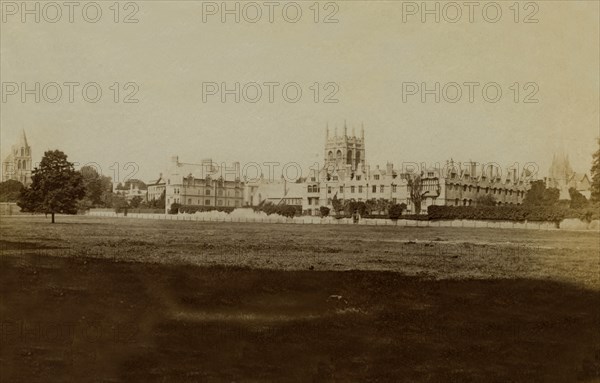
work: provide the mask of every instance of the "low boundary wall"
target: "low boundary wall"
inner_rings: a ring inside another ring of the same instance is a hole
[[[128,213],[126,217],[121,213],[90,210],[87,215],[94,216],[165,220],[212,222],[268,223],[311,224],[353,225],[352,220],[347,218],[337,219],[330,217],[325,218],[306,216],[292,218],[278,217],[260,217],[254,218],[234,217],[209,217],[199,214],[150,214]],[[412,220],[400,220],[394,221],[387,219],[362,219],[356,224],[366,226],[388,226],[411,227],[455,227],[478,228],[520,229],[543,230],[561,230],[552,222],[523,222],[501,221],[463,220],[444,220],[434,221]],[[590,224],[581,223],[581,228],[570,227],[566,230],[598,230],[599,226],[598,221],[594,221]]]

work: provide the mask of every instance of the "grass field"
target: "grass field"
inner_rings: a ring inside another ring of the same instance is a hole
[[[185,222],[60,216],[54,226],[42,217],[1,217],[1,285],[0,382],[258,382],[600,382],[600,334],[599,233],[445,228],[415,228]]]

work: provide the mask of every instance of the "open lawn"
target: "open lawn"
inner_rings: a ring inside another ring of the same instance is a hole
[[[213,223],[59,216],[53,226],[43,217],[0,217],[2,258],[0,267],[1,305],[0,382],[258,382],[600,382],[600,334],[599,233],[553,231],[309,225]]]

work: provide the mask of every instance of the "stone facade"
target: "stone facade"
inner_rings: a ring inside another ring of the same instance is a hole
[[[171,161],[170,168],[167,173],[165,186],[166,194],[165,208],[168,213],[173,202],[181,205],[214,208],[224,207],[233,208],[242,206],[243,198],[243,184],[239,178],[239,163],[234,163],[231,168],[222,168],[209,159],[203,160],[201,164],[185,163],[180,163],[178,157],[174,156]]]
[[[12,145],[11,152],[8,156],[6,156],[2,164],[2,181],[13,180],[19,181],[26,186],[30,185],[32,181],[31,178],[33,165],[32,162],[32,157],[31,148],[28,144],[24,129],[22,131],[19,140],[16,144]]]
[[[521,205],[530,182],[514,169],[508,169],[504,174],[497,168],[471,162],[464,164],[447,161],[444,168],[414,169],[395,170],[393,163],[387,163],[384,169],[378,166],[373,169],[365,161],[366,156],[364,130],[361,126],[361,137],[349,136],[344,126],[344,136],[338,136],[336,131],[333,138],[329,137],[329,130],[326,135],[324,167],[318,172],[312,170],[305,182],[305,197],[302,204],[305,214],[318,215],[321,206],[332,208],[332,198],[357,201],[382,200],[392,204],[405,203],[409,214],[417,211],[410,197],[409,178],[419,175],[422,183],[422,199],[420,211],[425,214],[428,206],[435,205],[464,206],[475,206],[480,197],[491,196],[496,205]]]
[[[569,188],[574,188],[588,199],[591,197],[591,183],[587,174],[575,172],[571,167],[568,156],[561,154],[555,154],[548,172],[548,177],[545,179],[547,188],[556,188],[560,190],[559,199],[570,200]]]
[[[366,161],[366,151],[364,129],[361,124],[359,137],[353,133],[349,136],[347,127],[344,123],[343,134],[338,136],[337,128],[332,136],[327,128],[324,146],[324,162],[320,169],[311,169],[307,178],[295,183],[283,179],[273,180],[260,179],[240,182],[239,162],[229,169],[220,168],[210,160],[205,160],[200,164],[183,164],[174,156],[171,162],[171,168],[163,179],[165,183],[167,211],[172,203],[186,205],[212,207],[230,207],[255,206],[265,202],[301,206],[304,214],[319,215],[321,207],[333,208],[332,199],[377,202],[377,206],[404,203],[407,207],[406,213],[427,212],[427,207],[432,205],[475,206],[482,196],[497,205],[518,205],[522,203],[530,181],[515,169],[507,169],[504,173],[497,166],[483,165],[472,162],[461,164],[450,160],[442,167],[397,169],[391,162],[382,167],[376,166],[372,168]],[[423,196],[420,209],[414,206],[410,196],[409,180],[418,174],[421,180]]]

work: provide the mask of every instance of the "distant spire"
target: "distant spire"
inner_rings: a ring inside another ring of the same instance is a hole
[[[27,139],[26,136],[24,128],[22,128],[21,131],[21,133],[19,141],[19,145],[22,147],[28,147]]]
[[[344,122],[344,137],[347,137],[347,124],[345,119]]]
[[[326,122],[326,140],[329,139],[329,129],[328,122]]]

